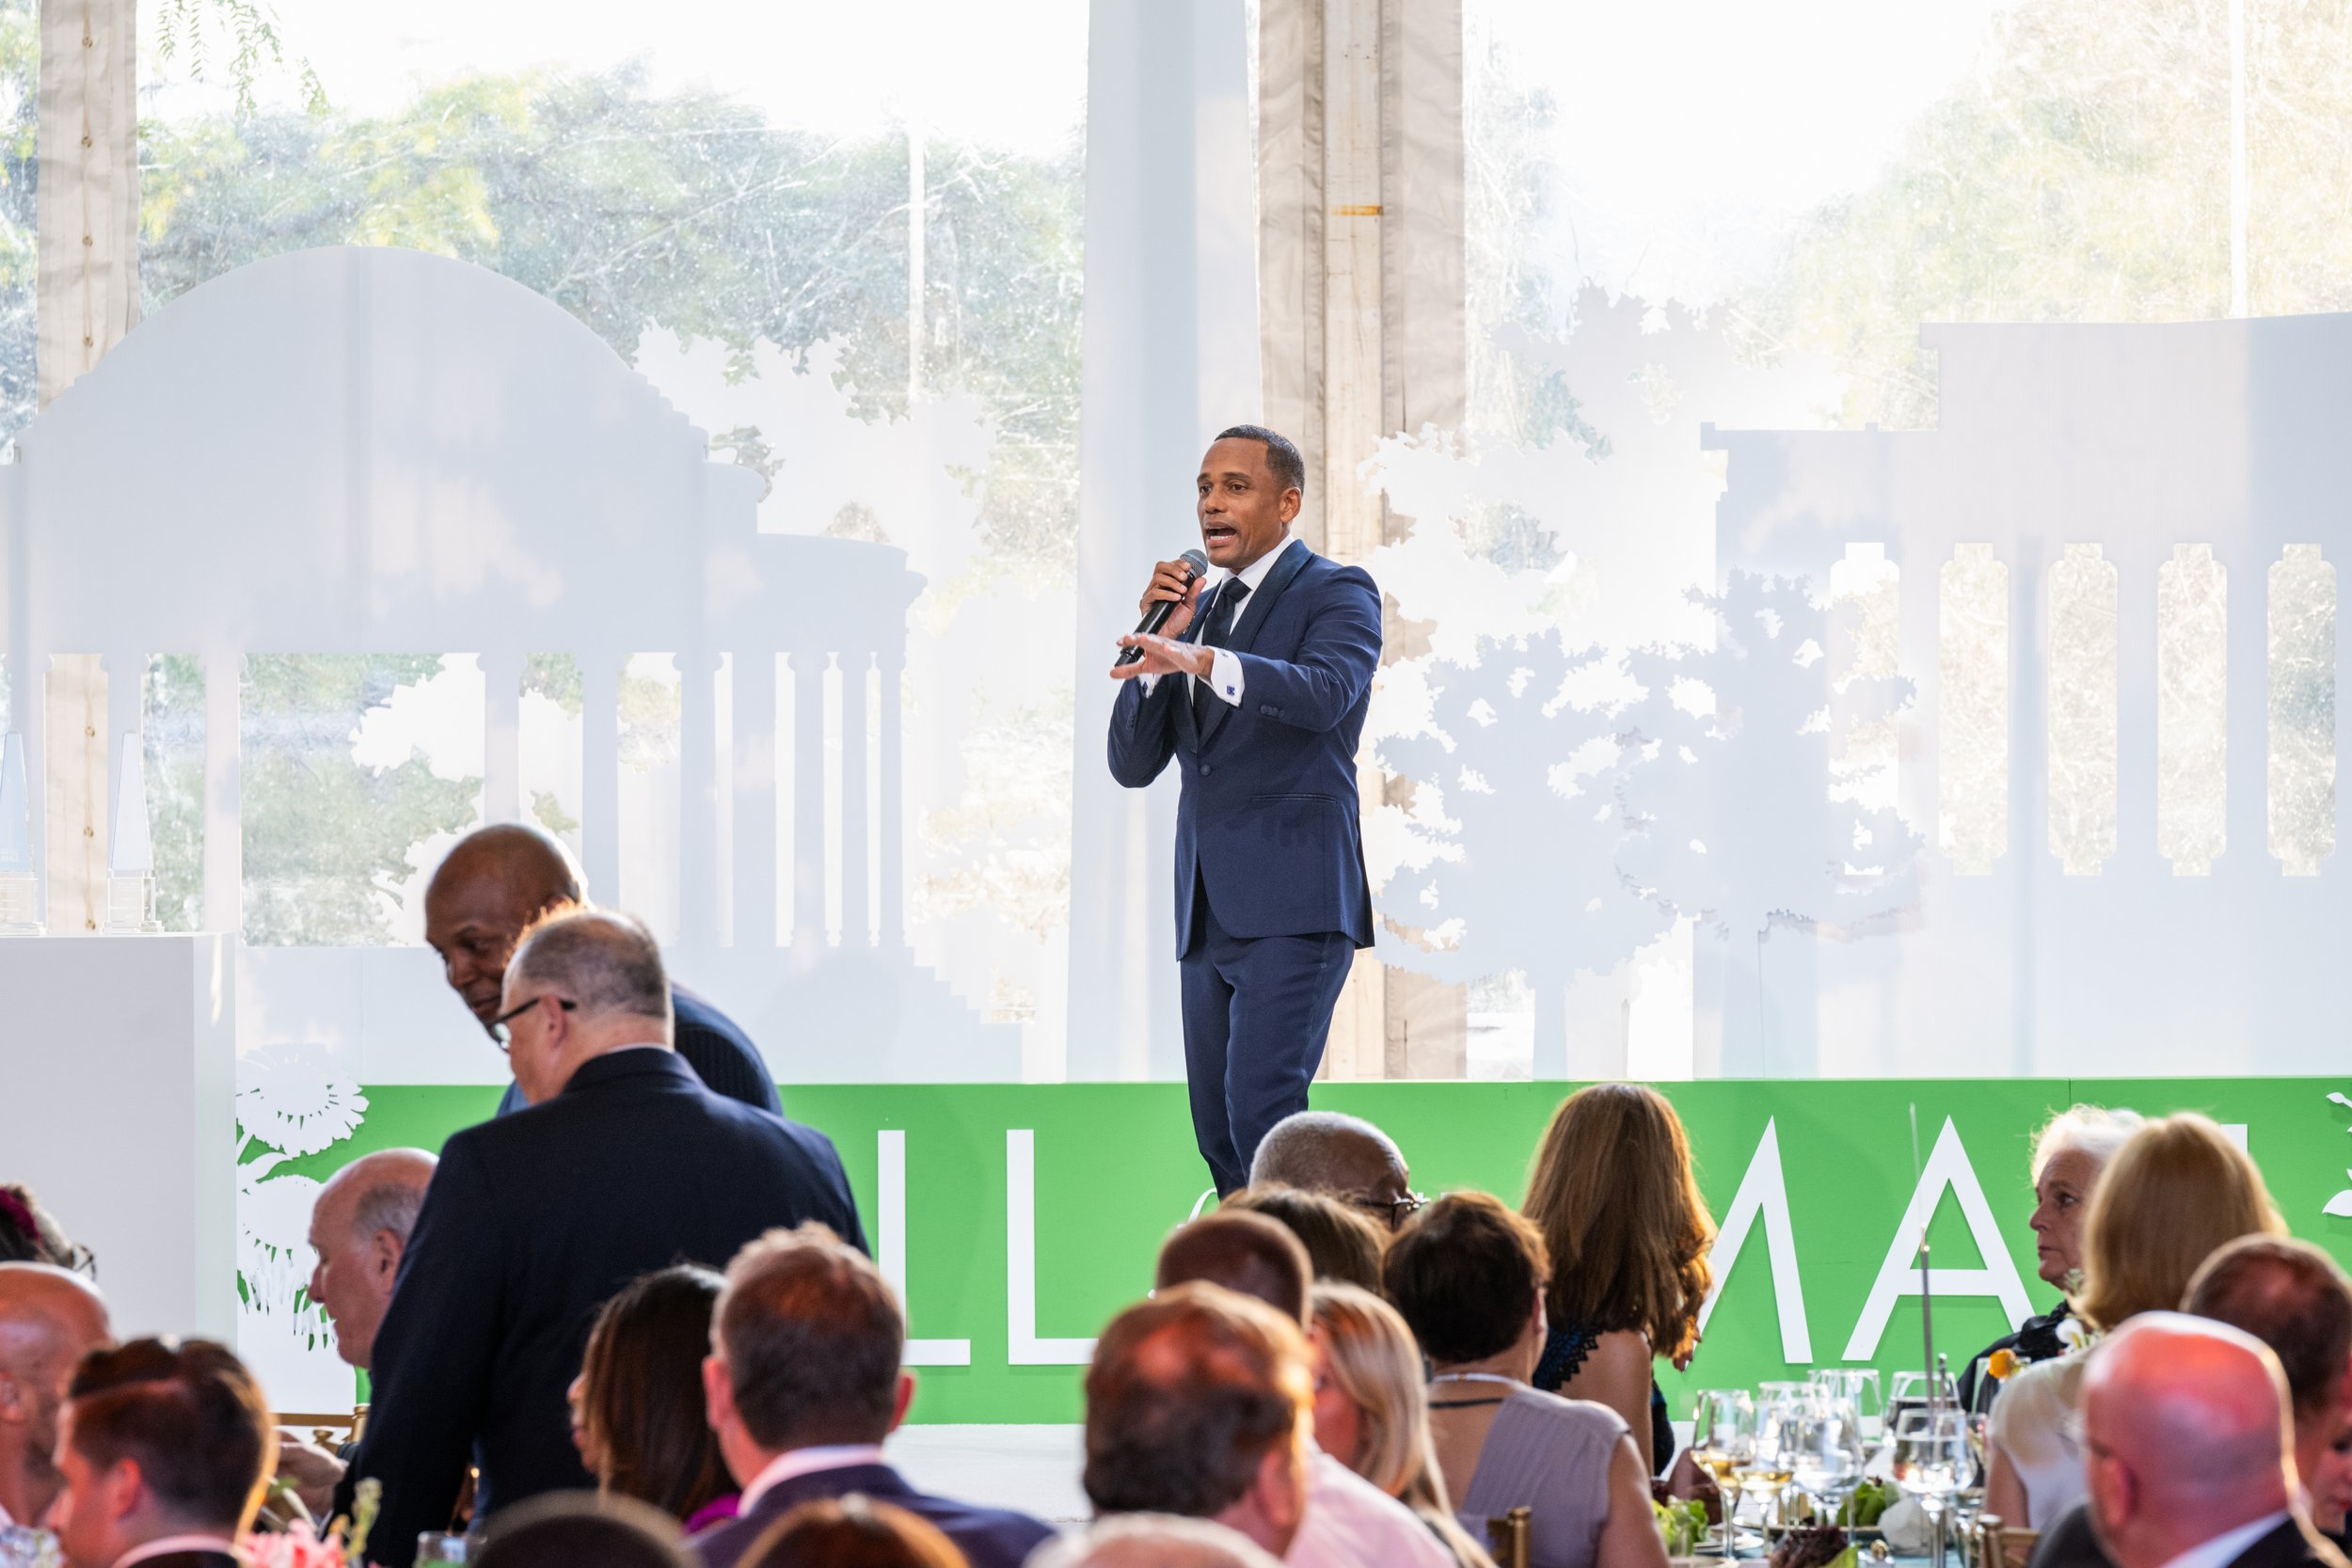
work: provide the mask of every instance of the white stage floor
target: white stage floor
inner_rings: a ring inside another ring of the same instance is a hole
[[[887,1455],[915,1487],[924,1492],[970,1502],[1017,1509],[1054,1523],[1082,1523],[1092,1515],[1080,1481],[1083,1459],[1082,1428],[1076,1425],[975,1425],[907,1426],[892,1435],[886,1445]]]

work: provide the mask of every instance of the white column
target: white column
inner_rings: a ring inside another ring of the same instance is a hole
[[[1133,628],[1136,601],[1152,562],[1196,544],[1191,483],[1208,438],[1222,427],[1261,415],[1246,22],[1243,0],[1200,0],[1137,5],[1129,0],[1095,0],[1090,12],[1082,395],[1068,1076],[1079,1079],[1182,1075],[1170,888],[1175,783],[1166,778],[1149,793],[1122,791],[1106,773],[1104,741],[1114,691],[1106,674],[1117,636]]]
[[[110,349],[138,321],[138,175],[136,117],[136,0],[42,0],[37,137],[39,185],[37,203],[38,249],[37,361],[39,402],[44,406]]]

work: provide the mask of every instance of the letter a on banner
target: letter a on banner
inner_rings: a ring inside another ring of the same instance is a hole
[[[1792,1364],[1810,1363],[1811,1347],[1774,1120],[1770,1119],[1708,1258],[1713,1280],[1698,1319],[1703,1333],[1751,1228],[1759,1216],[1763,1219],[1785,1362]]]
[[[1937,1297],[1991,1296],[1997,1298],[2014,1329],[2030,1315],[2029,1301],[1951,1118],[1947,1117],[1897,1230],[1843,1356],[1848,1362],[1873,1358],[1898,1300],[1922,1293],[1917,1252],[1922,1231],[1948,1188],[1956,1196],[1984,1266],[1973,1269],[1929,1269],[1929,1281]]]

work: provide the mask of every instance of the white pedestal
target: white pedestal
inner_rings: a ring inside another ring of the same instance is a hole
[[[119,1338],[166,1332],[236,1341],[233,983],[225,939],[215,935],[0,937],[0,1178],[26,1182],[72,1240],[91,1248]]]

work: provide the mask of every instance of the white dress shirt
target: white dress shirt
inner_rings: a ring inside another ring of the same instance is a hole
[[[2162,1568],[2226,1568],[2255,1543],[2291,1518],[2289,1511],[2280,1510],[2213,1538],[2169,1560]]]
[[[1224,582],[1235,575],[1248,586],[1253,598],[1277,562],[1290,550],[1306,548],[1302,539],[1291,536],[1237,574],[1222,574],[1202,589],[1198,604],[1214,609],[1213,592],[1221,592]],[[1216,696],[1234,706],[1242,705],[1246,678],[1237,657],[1229,649],[1214,649],[1211,673],[1205,683]],[[1146,696],[1150,694],[1158,677],[1154,675],[1141,676]],[[1242,601],[1246,614],[1248,599]]]
[[[750,1514],[762,1497],[775,1486],[801,1476],[831,1469],[888,1464],[881,1445],[821,1445],[787,1450],[775,1458],[743,1487],[739,1503],[739,1516]]]
[[[133,1549],[115,1560],[114,1568],[131,1568],[135,1564],[153,1559],[182,1553],[214,1553],[236,1555],[235,1541],[230,1537],[205,1532],[192,1532],[156,1539]]]
[[[1287,1568],[1456,1568],[1454,1560],[1426,1523],[1408,1508],[1318,1449],[1311,1455],[1307,1505],[1303,1520],[1283,1559]]]

